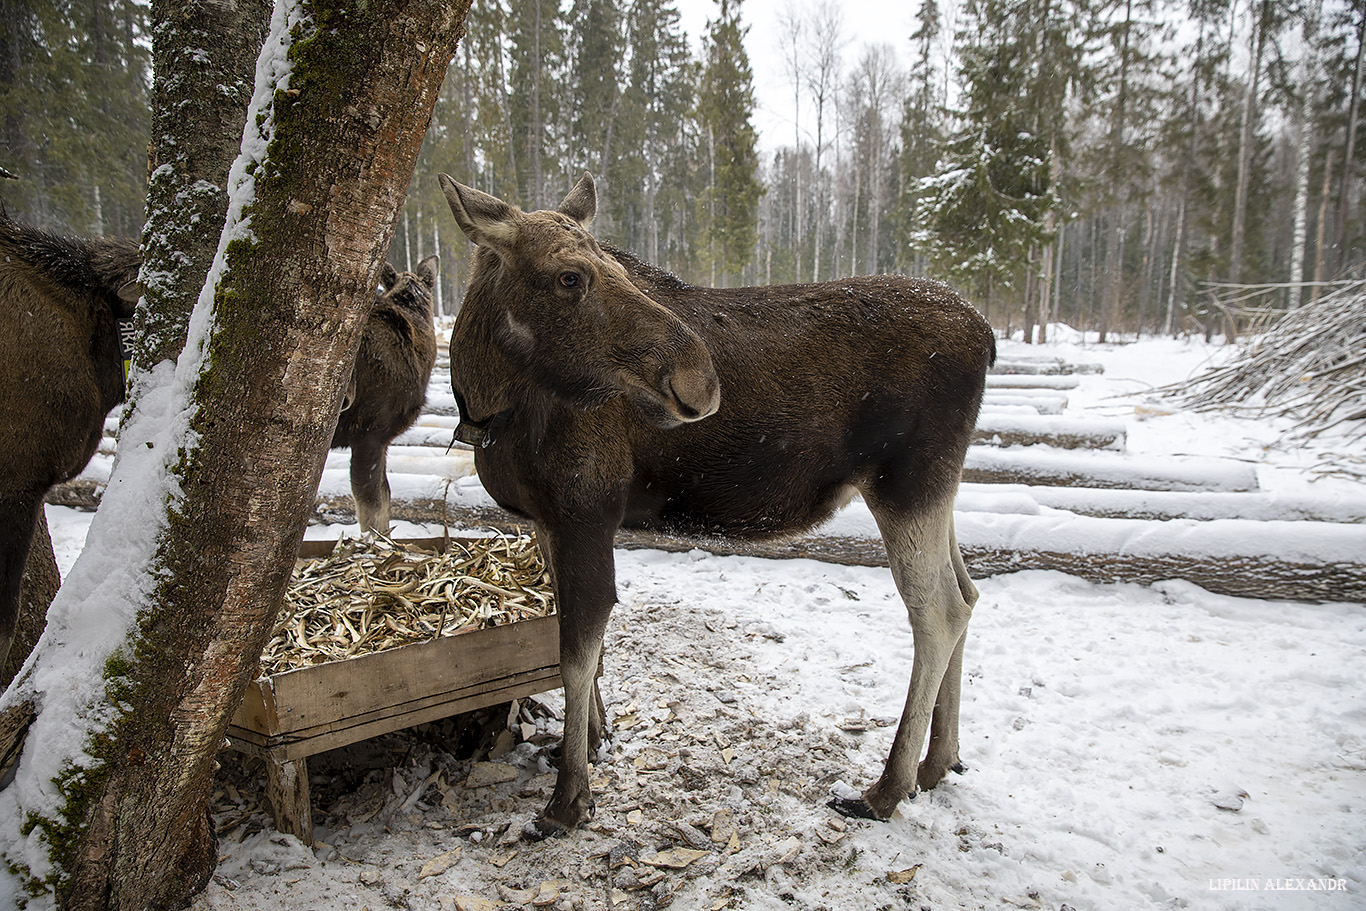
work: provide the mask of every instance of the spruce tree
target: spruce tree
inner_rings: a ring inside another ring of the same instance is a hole
[[[989,310],[993,297],[1022,292],[1031,249],[1046,240],[1045,215],[1055,205],[1048,140],[1036,128],[1036,119],[1018,102],[1026,93],[1033,59],[1028,30],[1021,28],[1006,4],[995,0],[980,3],[973,26],[960,40],[960,75],[963,85],[963,108],[959,113],[960,125],[950,134],[936,175],[921,182],[916,219],[921,226],[914,241],[932,260],[932,273],[974,294]]]
[[[511,64],[506,101],[510,120],[512,152],[517,173],[518,191],[515,195],[524,208],[544,208],[556,201],[568,185],[559,190],[567,170],[563,158],[567,143],[566,114],[562,88],[565,83],[565,27],[558,0],[526,0],[510,4],[509,35],[511,46]]]
[[[710,21],[698,103],[698,117],[702,143],[701,155],[707,183],[699,205],[702,257],[709,265],[712,283],[727,285],[737,283],[746,264],[750,262],[757,239],[758,204],[762,189],[758,176],[757,134],[751,121],[755,103],[752,70],[742,41],[748,29],[740,23],[741,0],[719,0],[719,18]]]
[[[18,0],[6,4],[4,28],[0,28],[0,148],[5,160],[0,164],[20,179],[5,182],[3,199],[11,216],[47,229],[71,233],[137,236],[143,222],[150,112],[148,96],[150,57],[146,6],[129,0],[47,0]]]
[[[680,272],[689,267],[687,231],[690,187],[698,148],[692,112],[696,101],[696,65],[689,52],[678,14],[671,0],[635,0],[628,13],[626,80],[615,125],[617,148],[621,151],[613,163],[615,179],[603,203],[611,214],[618,241],[651,261]]]

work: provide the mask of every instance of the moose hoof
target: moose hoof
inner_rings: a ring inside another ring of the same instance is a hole
[[[570,831],[569,827],[544,817],[539,817],[525,823],[522,828],[522,840],[529,842],[540,842],[552,837],[562,837]]]
[[[846,817],[881,821],[881,819],[869,804],[861,798],[853,798],[835,797],[827,801],[827,806]]]
[[[961,775],[965,774],[968,770],[968,768],[961,761],[955,763],[948,768],[956,774]]]

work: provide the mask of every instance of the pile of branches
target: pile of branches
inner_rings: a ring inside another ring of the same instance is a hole
[[[1339,427],[1344,430],[1347,441],[1354,445],[1366,437],[1366,281],[1333,282],[1317,300],[1292,310],[1275,307],[1238,308],[1251,319],[1250,341],[1226,364],[1191,381],[1161,390],[1197,410],[1227,409],[1258,414],[1284,416],[1296,421],[1291,437],[1304,442]]]

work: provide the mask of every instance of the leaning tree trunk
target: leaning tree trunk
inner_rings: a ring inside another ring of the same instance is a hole
[[[153,0],[152,13],[154,79],[152,89],[153,123],[149,153],[148,220],[143,238],[143,279],[145,303],[137,314],[137,360],[148,365],[177,358],[184,343],[189,316],[203,286],[218,245],[218,229],[223,225],[228,206],[227,185],[230,167],[240,151],[247,109],[252,96],[256,61],[271,17],[271,0],[238,0],[229,7],[218,0]],[[212,58],[205,59],[205,47],[213,47]]]
[[[118,461],[84,552],[56,600],[30,670],[0,701],[0,731],[13,730],[12,711],[26,701],[37,708],[14,784],[0,794],[0,845],[9,873],[66,909],[139,909],[180,905],[206,881],[216,859],[206,816],[216,752],[268,638],[314,497],[344,387],[437,92],[468,12],[468,1],[378,0],[365,5],[279,0],[257,74],[257,86],[230,189],[229,215],[208,282],[191,317],[186,345],[176,367],[153,365],[139,385],[137,410],[123,430]]]

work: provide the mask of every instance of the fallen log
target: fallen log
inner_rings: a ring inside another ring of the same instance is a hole
[[[989,370],[989,374],[1014,375],[1059,375],[1082,374],[1104,374],[1103,364],[1093,362],[1071,363],[1059,357],[1041,357],[1015,356],[999,359]]]
[[[1259,489],[1255,465],[1234,460],[1169,457],[1132,457],[1120,453],[1068,451],[1022,448],[1008,449],[974,446],[969,449],[963,474],[964,482],[1042,486],[1194,491],[1200,490],[1247,491]]]
[[[1080,381],[1076,376],[1028,376],[1016,375],[988,374],[986,378],[986,386],[987,390],[1000,389],[1036,389],[1067,390],[1079,387]]]
[[[959,488],[958,509],[1039,514],[1046,508],[1066,511],[1085,516],[1150,520],[1191,519],[1195,520],[1238,519],[1261,521],[1307,521],[1366,525],[1366,498],[1354,499],[1339,497],[1277,494],[1265,492],[1189,491],[1162,491],[965,483]],[[994,505],[989,509],[977,508],[982,503]],[[1001,508],[1001,504],[1010,504],[1011,508]]]
[[[995,392],[988,390],[983,399],[983,407],[998,406],[1026,406],[1042,415],[1062,415],[1069,401],[1065,394],[1046,391],[1024,390],[1003,390]]]
[[[1126,425],[1121,421],[1073,418],[1014,415],[1007,415],[985,410],[979,416],[973,436],[973,443],[997,446],[1046,445],[1064,449],[1125,449]]]
[[[1157,522],[1074,517],[957,513],[957,536],[969,569],[975,578],[1026,570],[1055,570],[1097,583],[1130,582],[1146,584],[1169,579],[1185,579],[1214,593],[1253,598],[1366,603],[1366,526],[1305,522],[1267,522],[1228,520],[1209,522],[1177,521]],[[849,565],[887,566],[886,554],[869,518],[856,515],[832,528],[785,541],[745,541],[624,529],[617,534],[617,546],[681,552],[699,548],[713,554],[777,558],[804,558]],[[423,523],[439,522],[449,529],[488,529],[507,534],[526,533],[531,524],[495,506],[431,502],[393,502],[393,517]],[[318,505],[318,520],[355,522],[344,496]]]

